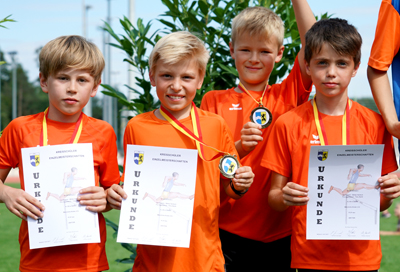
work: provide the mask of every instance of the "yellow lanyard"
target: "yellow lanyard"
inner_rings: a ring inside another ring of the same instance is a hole
[[[263,98],[265,93],[268,88],[268,83],[265,87],[262,95],[259,101],[258,101],[252,96],[241,82],[240,82],[238,86],[239,89],[244,92],[252,98],[259,106],[263,107]]]
[[[191,112],[191,116],[193,127],[194,133],[192,132],[181,123],[170,113],[162,106],[160,106],[160,112],[163,117],[176,129],[196,142],[196,146],[199,153],[200,158],[206,161],[212,161],[225,155],[229,155],[229,153],[221,151],[204,143],[202,139],[202,135],[201,130],[199,123],[199,118],[195,104],[192,102]],[[203,146],[205,146],[219,153],[210,160],[205,159],[204,155]]]
[[[42,123],[42,128],[40,140],[40,146],[47,146],[48,137],[47,128],[47,122],[48,108],[44,111],[44,115]],[[83,113],[81,113],[76,123],[74,131],[71,137],[70,144],[74,144],[77,143],[80,137],[82,130],[83,125],[82,123],[82,119]]]
[[[319,137],[321,145],[321,146],[328,145],[328,141],[326,133],[321,116],[317,108],[316,102],[316,98],[314,95],[313,104],[313,109],[314,117]],[[342,123],[342,145],[346,145],[349,143],[350,137],[350,114],[349,110],[350,104],[350,100],[348,97],[348,99],[345,111],[343,116]]]

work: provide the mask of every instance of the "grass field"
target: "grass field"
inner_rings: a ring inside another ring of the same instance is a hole
[[[18,234],[20,219],[10,213],[7,209],[4,204],[0,204],[0,228],[1,232],[0,237],[0,272],[11,272],[18,271],[20,252],[19,254]],[[383,256],[380,272],[395,272],[400,271],[400,260],[398,259],[398,252],[400,252],[400,235],[390,235],[388,236],[381,236]],[[131,264],[122,264],[114,262],[116,259],[128,257],[131,254],[118,243],[117,244],[112,235],[113,231],[111,228],[107,227],[107,239],[106,248],[110,269],[109,271],[116,272],[122,272],[131,267]],[[394,207],[400,200],[396,200],[389,210],[392,215],[390,218],[381,218],[381,230],[388,231],[395,231],[397,226],[397,218],[394,216],[393,211]],[[104,214],[105,217],[118,224],[119,211],[114,210]],[[20,187],[16,184],[10,184],[15,187]]]

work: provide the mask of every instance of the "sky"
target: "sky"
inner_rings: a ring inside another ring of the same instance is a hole
[[[16,58],[28,73],[30,81],[34,81],[38,76],[37,56],[35,50],[58,36],[67,35],[83,35],[83,0],[70,0],[66,1],[56,0],[0,0],[1,7],[0,12],[1,19],[11,14],[11,18],[18,22],[4,24],[8,29],[0,28],[0,49],[6,53],[6,62],[12,62],[7,52],[18,51]],[[375,33],[377,18],[381,0],[339,0],[333,1],[307,0],[315,15],[327,12],[335,17],[346,19],[357,28],[363,38],[361,65],[357,75],[352,81],[349,87],[349,97],[372,97],[366,75],[367,63]],[[107,16],[107,0],[85,0],[85,5],[91,6],[87,13],[87,38],[103,50],[103,35],[100,29]],[[135,21],[140,17],[146,23],[153,19],[152,31],[162,26],[154,19],[168,9],[158,0],[135,0]],[[123,85],[128,83],[128,64],[123,62],[124,52],[112,47],[111,52],[112,59],[111,64],[111,84],[125,93],[126,89]],[[118,20],[128,15],[128,0],[111,0],[111,25],[117,34],[124,34]]]

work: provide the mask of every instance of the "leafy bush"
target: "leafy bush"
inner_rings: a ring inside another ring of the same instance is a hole
[[[230,57],[229,45],[231,34],[231,24],[234,17],[242,10],[249,6],[264,6],[269,8],[279,15],[285,23],[285,49],[282,60],[275,67],[270,76],[269,84],[273,84],[283,79],[290,71],[294,63],[295,58],[300,49],[301,42],[293,9],[290,0],[244,0],[240,1],[222,0],[199,0],[195,1],[183,0],[162,0],[162,3],[169,9],[157,19],[165,28],[150,32],[151,22],[144,24],[142,19],[138,19],[135,27],[125,16],[120,22],[126,34],[117,35],[107,23],[104,29],[116,40],[111,45],[122,50],[127,54],[125,59],[139,75],[135,79],[140,90],[124,85],[138,96],[131,101],[122,93],[107,85],[101,85],[106,89],[103,93],[117,98],[120,103],[125,106],[127,110],[132,111],[137,114],[153,110],[159,106],[159,102],[151,93],[151,86],[148,76],[149,69],[147,52],[153,48],[155,44],[163,35],[173,32],[183,30],[189,31],[203,40],[210,53],[210,59],[208,63],[202,89],[198,90],[194,102],[199,105],[204,94],[211,90],[220,90],[230,88],[237,84],[238,75],[234,65],[234,60]],[[328,17],[326,13],[321,18]]]

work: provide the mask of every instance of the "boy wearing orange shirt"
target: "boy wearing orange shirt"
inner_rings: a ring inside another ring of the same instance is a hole
[[[265,154],[262,161],[262,166],[267,167],[273,171],[271,189],[269,195],[269,203],[275,210],[283,211],[293,205],[292,216],[292,267],[297,268],[299,272],[316,271],[378,271],[382,255],[379,240],[306,240],[306,206],[309,200],[308,193],[308,173],[310,149],[312,145],[320,145],[322,138],[331,145],[342,145],[342,136],[347,134],[341,129],[345,110],[349,120],[346,126],[351,129],[346,143],[351,145],[362,144],[384,144],[382,174],[392,173],[378,179],[381,190],[381,210],[385,209],[391,205],[393,199],[400,195],[400,183],[396,174],[390,172],[397,170],[397,165],[392,147],[392,140],[380,115],[348,99],[348,88],[351,78],[355,76],[360,63],[362,39],[356,29],[344,20],[338,19],[330,19],[317,22],[306,34],[305,59],[307,72],[311,77],[317,93],[315,99],[304,104],[281,116],[273,129],[267,148],[270,152]],[[320,123],[324,123],[325,133],[319,135],[315,121],[321,115]],[[318,113],[314,117],[313,106],[316,106]]]
[[[150,71],[149,75],[152,86],[156,87],[157,95],[161,103],[160,109],[139,115],[130,120],[125,131],[124,142],[125,151],[127,144],[196,149],[196,142],[173,127],[165,116],[178,121],[184,127],[191,132],[195,131],[191,116],[191,110],[198,114],[198,130],[205,144],[221,151],[237,155],[233,139],[228,127],[222,117],[196,108],[192,101],[196,94],[196,90],[201,88],[209,55],[203,43],[195,36],[187,32],[175,32],[164,37],[157,42],[149,58]],[[220,201],[220,186],[228,196],[236,199],[242,197],[251,185],[254,175],[249,167],[240,167],[231,181],[221,176],[217,160],[207,161],[216,155],[216,151],[204,146],[203,152],[205,160],[198,158],[194,204],[193,221],[189,248],[182,248],[144,245],[138,245],[133,271],[172,271],[176,272],[217,271],[224,271],[224,260],[221,249],[218,230],[218,220]],[[114,184],[110,189],[107,199],[113,208],[120,209],[122,198],[126,198],[126,194],[120,186]]]
[[[243,164],[252,166],[255,176],[255,181],[250,191],[239,200],[232,199],[222,192],[221,197],[221,209],[219,222],[222,247],[225,258],[227,272],[238,271],[255,271],[261,268],[268,268],[277,271],[293,271],[290,267],[290,242],[291,226],[290,217],[291,211],[277,212],[270,208],[268,204],[271,171],[260,166],[262,156],[268,141],[271,130],[279,116],[308,100],[311,84],[311,80],[305,71],[304,64],[304,49],[300,50],[292,70],[286,79],[281,84],[268,85],[268,80],[275,64],[281,60],[283,52],[284,25],[280,17],[270,10],[263,7],[251,7],[244,10],[235,17],[232,24],[232,40],[230,44],[231,55],[234,59],[242,86],[224,90],[207,92],[202,101],[201,108],[219,115],[225,119],[234,135],[237,149]],[[304,46],[304,37],[306,32],[316,20],[306,0],[292,0],[302,44]],[[264,107],[268,108],[271,113],[270,126],[262,129],[260,124],[250,122],[250,116],[261,100]]]
[[[39,75],[41,88],[49,97],[48,117],[42,112],[37,114],[16,118],[6,127],[0,139],[0,202],[5,204],[10,211],[22,219],[19,236],[21,255],[19,270],[23,272],[50,271],[102,271],[109,269],[105,251],[106,231],[104,218],[101,212],[107,210],[106,192],[102,189],[119,182],[119,175],[117,157],[116,136],[111,126],[106,122],[89,117],[81,112],[91,97],[95,96],[101,80],[101,74],[104,67],[104,59],[99,49],[92,43],[79,36],[63,36],[51,41],[44,46],[39,56],[40,64],[40,71]],[[82,128],[78,143],[92,143],[93,149],[94,170],[96,186],[81,189],[77,199],[81,205],[85,205],[87,210],[98,212],[101,240],[100,244],[84,244],[53,247],[29,250],[27,216],[36,220],[45,214],[45,206],[35,198],[24,191],[24,185],[21,148],[34,147],[39,146],[42,135],[44,117],[47,123],[48,145],[68,144],[79,120],[81,120]],[[19,167],[19,173],[22,190],[13,188],[3,184],[11,168]]]

